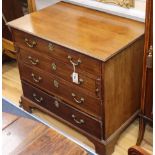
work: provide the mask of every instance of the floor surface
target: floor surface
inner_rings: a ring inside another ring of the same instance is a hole
[[[23,117],[16,115],[11,115],[13,114],[3,112],[2,119],[3,120],[2,127],[3,144],[2,145],[2,154],[7,155],[52,155],[63,155],[61,154],[70,155],[88,155],[87,151],[86,151],[78,145],[73,142],[57,132],[45,125],[37,121],[24,117]]]

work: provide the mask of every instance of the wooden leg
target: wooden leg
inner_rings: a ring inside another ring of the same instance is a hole
[[[139,133],[136,145],[140,145],[143,139],[145,130],[145,121],[141,116],[139,119]]]
[[[32,107],[29,106],[28,102],[25,102],[22,98],[21,96],[20,107],[23,107],[23,109],[30,113],[32,113]],[[23,102],[24,102],[24,103],[23,104]]]
[[[93,142],[95,146],[95,152],[100,155],[105,155],[105,145],[98,142],[96,143],[97,142]]]
[[[119,137],[120,136],[117,136],[109,142],[102,142],[96,141],[92,139],[88,138],[95,146],[95,152],[99,155],[111,155],[114,151],[115,146]]]

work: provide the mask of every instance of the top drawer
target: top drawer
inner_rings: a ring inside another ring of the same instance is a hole
[[[74,63],[77,70],[79,69],[93,74],[94,75],[100,75],[101,73],[101,63],[100,61],[90,57],[74,51],[58,45],[47,41],[37,37],[21,31],[15,30],[13,30],[13,31],[15,42],[19,47],[24,48],[28,48],[37,52],[39,52],[48,56],[51,57],[55,58],[70,65],[71,66],[73,66]]]

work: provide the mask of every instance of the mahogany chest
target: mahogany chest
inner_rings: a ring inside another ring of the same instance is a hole
[[[68,125],[83,134],[94,143],[97,154],[110,154],[112,153],[119,134],[124,130],[137,115],[139,111],[139,107],[141,91],[142,63],[143,57],[144,24],[139,22],[111,15],[85,8],[62,2],[23,17],[7,24],[11,27],[17,52],[17,57],[22,85],[23,90],[22,103],[23,108],[30,112],[32,108],[37,108],[47,113]]]

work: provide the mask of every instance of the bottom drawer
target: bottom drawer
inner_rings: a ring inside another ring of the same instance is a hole
[[[70,106],[66,104],[57,98],[53,96],[49,95],[37,88],[36,88],[25,82],[22,82],[23,92],[24,96],[32,101],[45,108],[51,112],[55,114],[65,120],[71,123],[75,126],[81,129],[98,138],[101,139],[101,122],[86,114],[77,110]]]

